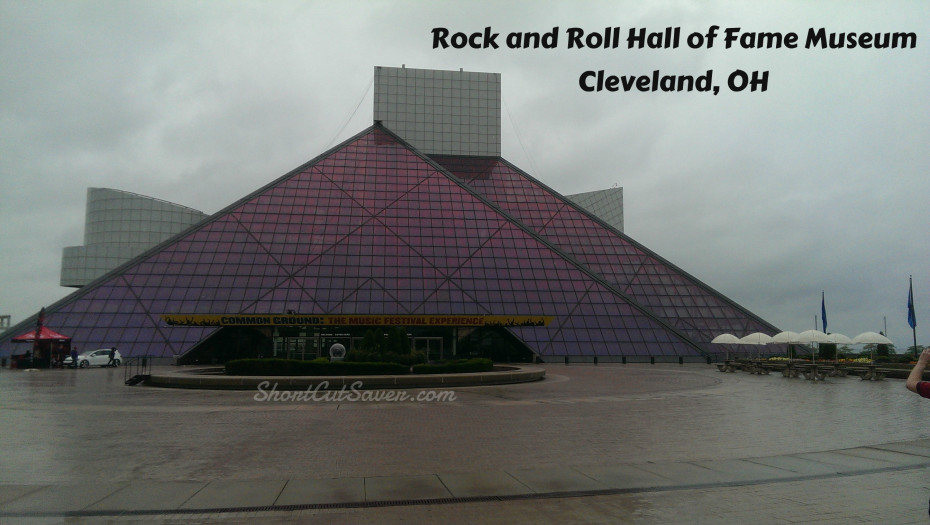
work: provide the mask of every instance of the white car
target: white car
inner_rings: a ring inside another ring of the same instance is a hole
[[[110,361],[110,355],[111,349],[105,348],[84,352],[78,355],[77,361],[80,368],[85,368],[91,366],[108,366]],[[115,367],[121,365],[121,355],[119,351],[115,349],[114,356]],[[72,366],[72,358],[69,356],[63,360],[64,366],[68,367]]]

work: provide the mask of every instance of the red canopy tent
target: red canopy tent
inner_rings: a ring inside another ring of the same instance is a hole
[[[22,356],[12,356],[11,367],[20,368],[24,366],[32,368],[46,368],[52,366],[62,366],[62,361],[70,350],[71,337],[55,332],[44,325],[44,307],[38,316],[36,329],[15,337],[10,340],[15,343],[28,342],[33,342],[31,356],[29,352]]]
[[[47,327],[41,326],[39,334],[39,341],[56,341],[61,342],[70,341],[71,337],[63,335],[52,330]],[[26,333],[12,338],[12,342],[31,342],[35,341],[35,330]]]

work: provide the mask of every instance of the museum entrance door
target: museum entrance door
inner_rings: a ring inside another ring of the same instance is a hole
[[[415,351],[423,352],[427,357],[427,361],[441,361],[445,358],[444,351],[443,337],[414,337],[412,339],[413,347]]]
[[[296,337],[283,337],[275,340],[275,355],[287,359],[296,359],[300,360],[313,359],[319,357],[319,353],[317,341],[318,337],[306,337],[298,336]]]
[[[274,356],[279,358],[301,360],[311,360],[321,357],[330,357],[329,350],[336,343],[342,344],[347,350],[351,348],[351,337],[346,334],[318,333],[310,333],[312,334],[280,336],[274,338]]]

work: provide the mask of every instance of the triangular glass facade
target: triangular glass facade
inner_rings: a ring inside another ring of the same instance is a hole
[[[620,292],[679,330],[710,353],[722,351],[708,342],[721,333],[746,334],[756,332],[775,333],[779,330],[657,255],[502,159],[449,156],[435,156],[432,158],[521,222],[532,231],[548,240],[569,256],[611,284]]]
[[[771,327],[574,206],[500,159],[441,159],[457,177],[377,124],[328,152],[47,308],[45,324],[71,337],[83,349],[118,346],[124,355],[172,356],[186,353],[219,329],[214,327],[168,326],[161,314],[324,314],[441,315],[448,314],[553,316],[548,326],[506,328],[536,354],[549,361],[566,356],[678,356],[698,359],[714,349],[705,344],[720,330],[740,332]],[[0,350],[9,353],[12,334],[35,320],[27,320],[5,334]]]

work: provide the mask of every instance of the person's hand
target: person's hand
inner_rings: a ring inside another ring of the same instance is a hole
[[[926,365],[930,364],[930,347],[928,347],[923,350],[918,359],[918,362],[922,364]]]

